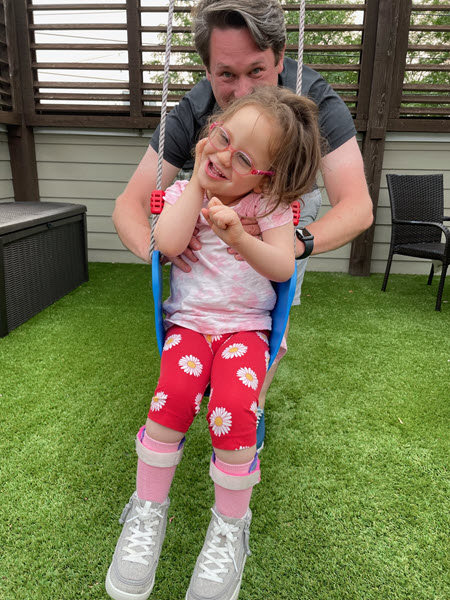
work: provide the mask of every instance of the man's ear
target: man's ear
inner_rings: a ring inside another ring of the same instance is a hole
[[[211,81],[211,75],[208,69],[206,67],[206,77],[208,81]]]
[[[279,61],[276,66],[277,70],[278,75],[279,73],[280,75],[283,70],[284,66],[284,63],[285,47],[284,47],[280,54]]]

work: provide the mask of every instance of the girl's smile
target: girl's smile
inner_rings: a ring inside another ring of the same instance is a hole
[[[228,179],[218,167],[210,160],[209,160],[205,168],[208,176],[212,177],[211,178],[220,180],[221,179]]]

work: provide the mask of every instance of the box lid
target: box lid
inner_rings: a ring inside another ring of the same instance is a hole
[[[86,206],[77,204],[50,202],[9,202],[5,203],[0,203],[0,235],[4,235],[12,232],[19,231],[44,223],[52,222],[86,212]]]

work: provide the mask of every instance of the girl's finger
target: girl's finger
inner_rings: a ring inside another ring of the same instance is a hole
[[[209,208],[223,206],[222,202],[216,197],[212,197],[208,204],[208,206]]]

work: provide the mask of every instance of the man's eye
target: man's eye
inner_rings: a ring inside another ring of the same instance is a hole
[[[223,77],[227,79],[231,78],[232,76],[233,75],[229,72],[224,72],[222,73],[222,77]]]
[[[252,74],[254,75],[258,75],[259,74],[263,71],[262,70],[261,68],[256,68],[252,70]]]

